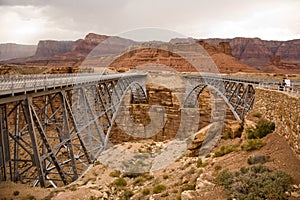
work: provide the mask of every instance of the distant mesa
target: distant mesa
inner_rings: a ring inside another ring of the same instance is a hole
[[[194,40],[200,44],[209,54],[219,69],[220,73],[245,72],[261,72],[284,73],[300,73],[300,39],[285,41],[268,41],[257,38],[246,38],[238,37],[231,39],[220,39],[218,38]],[[100,35],[93,33],[88,33],[85,38],[74,41],[66,41],[44,40],[40,41],[37,46],[33,45],[0,44],[0,60],[2,64],[8,64],[34,66],[56,66],[77,67],[81,64],[97,45],[109,38],[115,44],[113,45],[102,43],[101,51],[108,54],[123,46],[137,45],[138,42],[120,37]],[[167,65],[175,68],[180,71],[193,71],[187,63],[179,59],[177,55],[171,53],[150,49],[136,50],[125,54],[121,56],[112,64],[111,68],[117,70],[125,71],[130,69],[145,62],[160,62],[160,64]],[[170,43],[181,42],[185,40],[176,38],[170,41]],[[189,37],[188,40],[193,40]]]
[[[31,56],[32,56],[35,54],[37,47],[37,45],[24,45],[12,43],[6,43],[4,44],[0,44],[0,61],[12,59],[21,58],[25,58]]]

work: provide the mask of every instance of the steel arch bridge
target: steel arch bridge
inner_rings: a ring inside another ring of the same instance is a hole
[[[80,174],[94,161],[107,144],[109,135],[120,103],[126,92],[130,89],[133,103],[147,103],[145,80],[146,74],[114,74],[110,75],[94,74],[86,74],[72,75],[49,75],[25,76],[1,77],[0,108],[0,181],[17,181],[34,185],[58,187],[58,185],[67,184],[77,179]]]
[[[243,121],[248,111],[252,109],[254,102],[255,96],[255,92],[254,85],[259,85],[261,81],[257,80],[253,80],[242,78],[236,78],[227,76],[215,75],[204,74],[202,75],[191,75],[183,76],[186,84],[184,107],[196,107],[198,100],[199,96],[205,87],[209,87],[216,91],[221,98],[222,98],[229,108],[237,120],[241,120]]]

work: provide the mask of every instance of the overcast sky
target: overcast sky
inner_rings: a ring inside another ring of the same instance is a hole
[[[299,12],[300,4],[300,0],[81,0],[10,0],[0,0],[0,43],[4,43],[11,42],[25,44],[36,44],[40,40],[48,39],[63,40],[72,40],[83,38],[87,33],[92,32],[100,34],[113,35],[117,35],[132,30],[148,27],[154,27],[160,29],[165,29],[182,34],[188,37],[201,38],[206,38],[217,37],[221,38],[244,37],[257,37],[269,40],[279,40],[300,39],[300,16]]]

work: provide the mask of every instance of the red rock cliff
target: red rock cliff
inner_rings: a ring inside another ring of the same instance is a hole
[[[258,38],[245,38],[237,37],[239,38],[227,39],[205,39],[206,42],[212,45],[215,45],[221,42],[229,42],[232,49],[232,53],[234,57],[247,64],[254,67],[260,68],[262,69],[270,64],[271,59],[275,56],[280,56],[281,60],[289,62],[292,62],[296,64],[300,67],[300,39],[295,40],[285,41],[270,41],[262,40]]]

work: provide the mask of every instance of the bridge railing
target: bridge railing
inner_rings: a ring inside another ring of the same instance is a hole
[[[114,74],[92,73],[94,74],[88,73],[83,73],[79,74],[56,74],[34,75],[22,75],[4,76],[0,76],[0,95],[10,94],[13,95],[17,93],[24,92],[25,94],[30,91],[45,90],[49,88],[55,88],[69,86],[73,86],[77,84],[83,84],[100,81],[115,79],[122,77],[131,76],[145,76],[146,74],[129,73],[127,74]]]
[[[291,84],[288,88],[287,86],[281,88],[279,84],[283,81],[280,79],[270,79],[256,78],[252,78],[238,77],[234,76],[220,75],[206,73],[204,74],[187,75],[188,77],[203,78],[204,80],[208,80],[212,79],[217,80],[229,81],[252,84],[257,87],[275,90],[281,90],[287,92],[288,92],[293,95],[298,96],[300,93],[300,81],[291,80]]]

